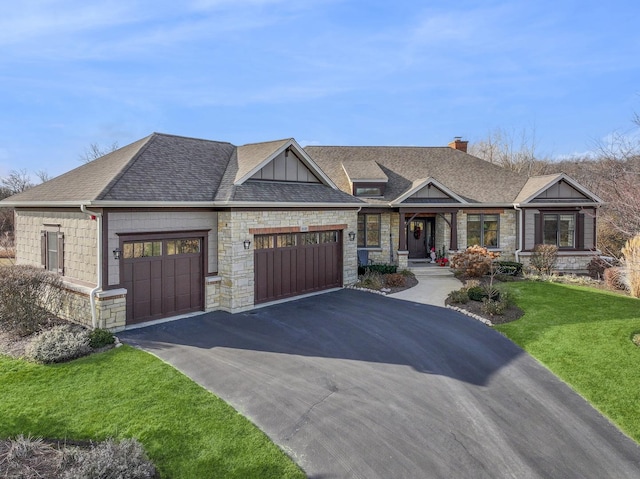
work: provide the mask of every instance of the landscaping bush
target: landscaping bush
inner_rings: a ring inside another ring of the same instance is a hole
[[[485,298],[481,307],[482,312],[491,316],[496,315],[503,315],[509,306],[507,302],[500,299],[496,300]]]
[[[415,275],[411,270],[404,268],[406,269],[399,270],[398,273],[406,277],[415,277]]]
[[[499,253],[490,251],[483,247],[477,246],[470,246],[465,251],[455,254],[451,259],[451,268],[460,271],[465,275],[471,277],[479,277],[483,276],[489,272],[491,268],[491,264],[493,260],[499,257]]]
[[[22,336],[26,336],[39,330],[41,326],[61,308],[63,297],[62,282],[59,276],[39,268],[13,265],[9,266],[0,266],[0,329]]]
[[[372,271],[367,271],[364,275],[359,276],[359,280],[356,284],[357,287],[365,288],[369,289],[380,290],[384,285],[384,280],[383,276],[379,273]]]
[[[388,274],[384,276],[385,285],[390,288],[395,287],[404,287],[406,284],[406,277],[401,274],[398,273]]]
[[[640,298],[640,233],[634,237],[628,240],[622,249],[622,253],[625,258],[626,279],[631,297]]]
[[[448,299],[451,304],[464,304],[468,303],[469,299],[470,299],[467,290],[463,288],[459,290],[455,290],[449,293]]]
[[[530,266],[540,274],[544,274],[548,275],[551,274],[555,266],[557,259],[558,248],[554,245],[536,244],[530,259]]]
[[[116,343],[115,342],[115,338],[113,334],[109,330],[97,328],[89,333],[89,345],[94,349],[102,348],[102,347]]]
[[[523,264],[519,262],[507,261],[495,261],[494,264],[498,275],[513,276],[518,276],[522,274]]]
[[[368,272],[376,272],[380,274],[392,274],[397,272],[397,265],[389,264],[371,264],[367,265],[358,267],[358,274],[361,275],[365,274]]]
[[[30,342],[25,351],[27,358],[42,363],[51,363],[62,362],[77,358],[88,354],[91,350],[89,343],[89,334],[85,329],[79,326],[71,325],[64,325],[54,327],[40,333]]]
[[[611,262],[601,257],[596,256],[588,263],[587,268],[590,277],[592,278],[601,280],[604,276],[604,271],[610,267],[615,266]]]
[[[466,290],[467,295],[470,300],[481,302],[486,296],[485,289],[481,286],[472,286]]]
[[[149,460],[141,444],[134,439],[126,439],[120,442],[109,439],[91,447],[89,451],[82,451],[74,457],[76,464],[65,472],[62,479],[153,479],[158,477],[155,467]]]
[[[605,270],[604,275],[604,281],[607,287],[616,290],[625,291],[627,288],[624,268],[620,267],[612,267]]]

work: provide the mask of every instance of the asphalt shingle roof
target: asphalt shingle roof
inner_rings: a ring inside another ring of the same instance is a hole
[[[348,194],[323,184],[296,184],[283,182],[247,181],[239,186],[234,183],[272,155],[290,140],[281,140],[237,147],[229,143],[155,133],[151,135],[8,199],[7,202],[20,204],[73,202],[84,203],[104,201],[127,202],[241,202],[348,203],[362,203]]]
[[[417,178],[433,178],[459,196],[472,203],[512,203],[527,181],[527,177],[449,147],[373,147],[309,146],[304,149],[343,191],[349,191],[349,180],[342,166],[343,161],[351,162],[372,161],[376,163],[388,178],[384,199],[364,199],[370,203],[387,203],[393,201],[412,188]]]

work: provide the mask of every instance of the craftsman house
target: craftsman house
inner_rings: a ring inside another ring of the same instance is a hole
[[[503,259],[520,261],[527,264],[535,244],[553,244],[559,247],[558,270],[583,272],[596,250],[596,214],[602,202],[598,197],[564,174],[528,177],[487,162],[466,153],[467,142],[457,139],[445,147],[368,147],[310,146],[304,149],[340,189],[366,202],[359,212],[357,241],[360,257],[375,262],[395,262],[404,267],[410,261],[427,261],[432,250],[445,255],[476,244],[500,252]]]
[[[358,258],[407,266],[409,260],[426,260],[432,248],[446,255],[476,243],[501,252],[503,257],[526,262],[535,244],[550,243],[560,247],[560,269],[583,270],[595,250],[595,220],[601,200],[564,174],[527,178],[466,154],[466,142],[457,140],[448,147],[424,148],[392,147],[302,147],[292,139],[238,146],[226,143],[156,133],[1,202],[15,208],[17,263],[39,266],[61,274],[69,293],[63,316],[116,330],[141,322],[212,310],[239,312],[270,302],[340,287],[356,282]]]

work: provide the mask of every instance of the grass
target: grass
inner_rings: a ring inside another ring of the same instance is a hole
[[[49,438],[80,440],[134,437],[140,440],[164,479],[190,478],[305,478],[303,472],[257,428],[228,405],[152,355],[127,346],[62,364],[45,366],[0,356],[0,437],[14,437],[20,434]]]
[[[640,443],[640,348],[632,342],[633,335],[640,332],[640,300],[588,287],[537,282],[520,282],[507,285],[516,294],[518,306],[526,312],[522,318],[514,322],[496,326],[496,328],[523,348],[571,386],[636,441]]]

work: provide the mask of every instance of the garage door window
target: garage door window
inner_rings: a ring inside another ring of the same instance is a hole
[[[162,256],[162,241],[149,241],[145,242],[141,241],[139,242],[128,242],[123,245],[123,255],[124,259]]]
[[[200,253],[200,239],[182,239],[180,240],[172,240],[166,242],[167,246],[167,255],[186,254]]]

